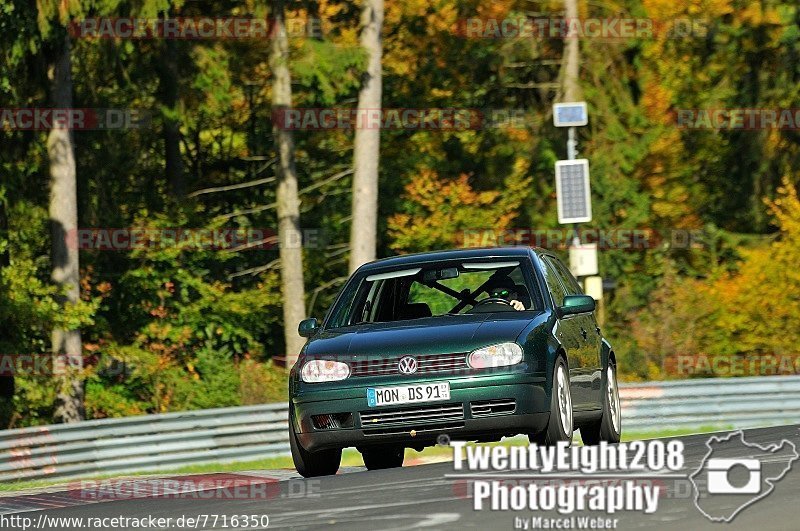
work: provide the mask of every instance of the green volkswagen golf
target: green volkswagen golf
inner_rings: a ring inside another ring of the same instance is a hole
[[[346,283],[324,320],[308,319],[301,323],[298,332],[308,340],[290,374],[290,411],[289,434],[293,459],[298,472],[306,477],[336,474],[344,447],[357,447],[370,470],[402,466],[405,448],[418,449],[436,444],[440,437],[486,442],[525,433],[533,443],[548,444],[570,440],[577,428],[585,444],[620,440],[621,423],[614,351],[594,319],[595,300],[583,294],[579,284],[560,260],[544,249],[516,248],[458,250],[402,256],[375,261],[359,268]]]

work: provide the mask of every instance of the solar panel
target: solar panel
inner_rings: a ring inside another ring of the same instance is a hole
[[[553,119],[555,127],[567,127],[584,126],[588,124],[588,114],[587,107],[585,102],[576,102],[574,103],[558,103],[553,105]]]
[[[556,186],[558,217],[559,223],[564,224],[588,222],[592,220],[588,159],[576,159],[578,160],[556,161]]]

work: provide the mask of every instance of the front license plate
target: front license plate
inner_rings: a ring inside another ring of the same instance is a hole
[[[429,384],[398,386],[367,389],[367,398],[369,407],[374,407],[386,405],[414,403],[446,400],[450,400],[450,387],[449,382],[439,382],[441,383]]]

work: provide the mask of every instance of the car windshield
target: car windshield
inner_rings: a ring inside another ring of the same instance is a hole
[[[507,312],[537,310],[541,308],[536,289],[532,290],[529,280],[531,276],[521,260],[488,260],[425,264],[383,272],[368,273],[356,281],[348,284],[329,321],[328,328],[336,328],[364,323],[387,322],[472,313]]]

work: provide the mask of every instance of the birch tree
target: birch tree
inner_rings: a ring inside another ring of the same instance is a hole
[[[563,102],[577,102],[582,100],[582,96],[579,82],[580,60],[580,43],[577,33],[573,35],[567,33],[565,44],[564,53],[563,76]],[[578,6],[578,0],[564,0],[565,13],[568,28],[570,24],[575,24],[578,20],[579,15]]]
[[[52,281],[63,291],[59,301],[64,306],[78,303],[80,296],[79,252],[77,246],[69,244],[69,236],[76,233],[78,226],[76,167],[73,138],[70,128],[57,126],[50,130],[47,141],[50,179],[50,198],[49,211],[51,227]],[[67,370],[59,383],[54,421],[68,423],[83,420],[85,416],[83,401],[84,393],[83,384],[78,372],[82,367],[82,346],[80,329],[69,330],[56,328],[52,332],[52,348],[54,359],[53,367],[66,366]],[[57,47],[52,61],[48,67],[48,78],[50,83],[52,104],[55,108],[64,109],[72,108],[73,86],[71,72],[71,49],[69,36],[65,35],[62,39],[56,39]]]
[[[357,128],[355,134],[352,215],[349,264],[351,273],[362,264],[376,259],[378,198],[378,175],[380,151],[380,128]],[[363,74],[358,103],[358,108],[361,112],[380,111],[382,104],[382,30],[384,14],[384,0],[363,0],[360,42],[367,55],[367,68]]]
[[[284,333],[286,348],[287,366],[291,366],[296,360],[305,340],[299,335],[297,329],[301,320],[305,318],[305,293],[303,271],[302,240],[297,175],[294,156],[294,141],[292,132],[276,121],[273,127],[273,136],[278,157],[277,174],[277,207],[281,270],[281,287],[283,302]],[[292,104],[291,76],[288,64],[289,60],[289,46],[285,23],[285,13],[284,0],[273,0],[272,6],[274,27],[272,33],[270,64],[273,78],[272,95],[273,113],[288,110]]]

